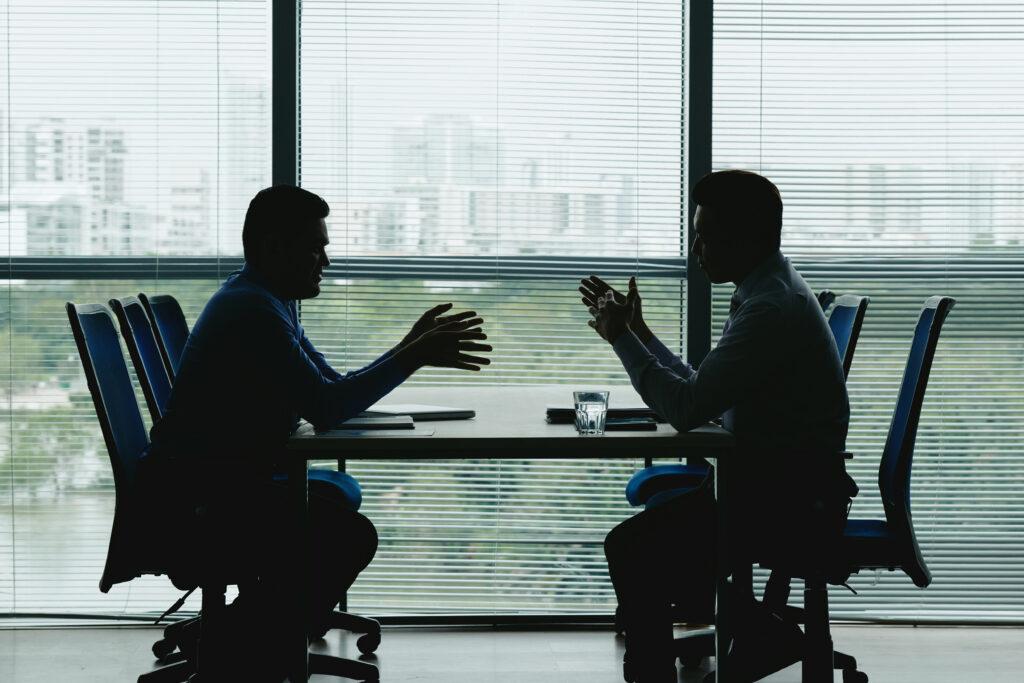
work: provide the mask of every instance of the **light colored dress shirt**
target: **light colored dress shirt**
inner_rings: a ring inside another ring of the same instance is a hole
[[[834,452],[844,450],[849,420],[849,404],[841,361],[834,338],[814,293],[786,258],[778,251],[756,267],[739,285],[732,299],[731,314],[718,343],[697,369],[685,363],[654,336],[646,346],[629,330],[619,336],[613,347],[644,402],[680,431],[687,431],[722,416],[723,427],[733,433],[740,448],[747,451]]]

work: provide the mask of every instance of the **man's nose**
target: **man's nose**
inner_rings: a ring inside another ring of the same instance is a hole
[[[323,265],[324,269],[325,268],[329,266],[331,262],[325,250],[321,255],[321,261]]]

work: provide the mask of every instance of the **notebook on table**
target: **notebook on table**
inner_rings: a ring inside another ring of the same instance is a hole
[[[665,421],[651,409],[645,406],[629,407],[608,408],[607,415],[608,419],[629,418],[652,418],[657,422],[661,423]],[[575,420],[575,411],[574,407],[547,406],[546,413],[547,421],[552,424],[572,424]]]
[[[408,416],[416,422],[425,421],[458,420],[475,418],[475,411],[470,409],[421,404],[375,404],[361,414],[362,417]]]

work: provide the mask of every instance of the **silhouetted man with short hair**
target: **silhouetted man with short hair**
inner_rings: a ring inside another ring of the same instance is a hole
[[[286,607],[280,603],[282,582],[286,580],[289,537],[283,462],[286,443],[303,418],[318,428],[328,428],[365,410],[426,365],[475,371],[490,362],[478,354],[492,350],[479,326],[484,321],[471,311],[445,316],[452,304],[438,305],[424,313],[400,343],[364,368],[345,374],[336,372],[306,336],[298,316],[297,301],[317,297],[328,260],[327,203],[317,195],[297,187],[282,185],[261,190],[251,201],[243,228],[245,268],[229,277],[208,302],[188,338],[164,418],[152,428],[152,443],[139,476],[157,501],[178,511],[180,516],[167,515],[168,532],[189,541],[188,518],[197,508],[205,511],[204,525],[218,531],[204,548],[188,548],[172,559],[196,562],[206,572],[218,561],[232,564],[235,577],[249,571],[259,577],[255,586],[243,587],[241,605],[251,604],[262,623],[271,625]],[[329,613],[376,552],[377,534],[369,520],[357,512],[362,498],[357,481],[347,474],[322,470],[310,474],[312,599],[311,614],[315,630],[322,630]]]
[[[744,171],[724,171],[707,175],[694,186],[693,258],[713,283],[734,282],[730,313],[718,344],[696,369],[662,345],[644,321],[636,279],[631,279],[625,297],[595,276],[582,281],[581,294],[594,318],[589,324],[611,344],[644,402],[680,431],[687,431],[720,417],[737,442],[736,480],[731,498],[737,509],[732,547],[734,562],[748,562],[767,553],[791,553],[816,529],[811,510],[825,508],[828,515],[837,516],[856,490],[835,453],[844,450],[850,408],[839,354],[823,313],[811,289],[779,250],[783,207],[777,187],[764,177]],[[709,478],[703,484],[629,518],[607,534],[605,550],[625,629],[627,667],[639,683],[676,682],[671,627],[676,614],[694,623],[708,623],[713,617],[715,565],[714,504]]]

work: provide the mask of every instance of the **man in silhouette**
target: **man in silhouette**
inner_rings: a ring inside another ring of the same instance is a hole
[[[731,552],[734,562],[747,562],[766,553],[791,553],[812,530],[812,511],[824,509],[826,517],[839,515],[855,489],[835,454],[844,449],[849,417],[849,405],[839,353],[815,294],[780,251],[783,204],[776,186],[764,177],[744,171],[723,171],[706,176],[694,186],[693,258],[712,282],[736,284],[720,341],[697,368],[670,352],[646,325],[636,280],[631,278],[624,296],[595,276],[582,281],[583,300],[594,317],[589,323],[613,348],[645,403],[681,432],[719,418],[736,439],[738,475],[731,500],[738,501]],[[627,669],[639,683],[676,681],[671,633],[674,615],[695,623],[708,623],[713,617],[714,577],[714,502],[709,479],[695,489],[685,490],[619,524],[606,538],[605,550],[625,632]]]
[[[140,479],[181,514],[164,516],[171,533],[187,526],[187,519],[197,509],[204,511],[206,547],[179,553],[178,559],[198,559],[202,571],[210,571],[212,563],[223,562],[259,577],[255,585],[243,587],[241,605],[250,604],[261,614],[281,614],[281,583],[286,580],[289,536],[283,461],[286,442],[303,418],[317,428],[327,428],[360,413],[426,365],[477,371],[490,360],[478,354],[490,351],[480,326],[484,320],[471,311],[448,315],[451,303],[433,307],[422,315],[402,341],[365,367],[345,374],[337,372],[308,339],[298,318],[297,301],[317,297],[328,259],[327,202],[299,187],[280,185],[261,190],[250,202],[243,229],[244,269],[229,276],[205,306],[188,339],[164,417],[152,430],[151,446],[141,465]],[[350,475],[327,471],[310,471],[311,560],[312,577],[310,610],[315,629],[322,632],[327,616],[377,550],[377,534],[371,522],[357,512],[362,498],[358,484]]]

